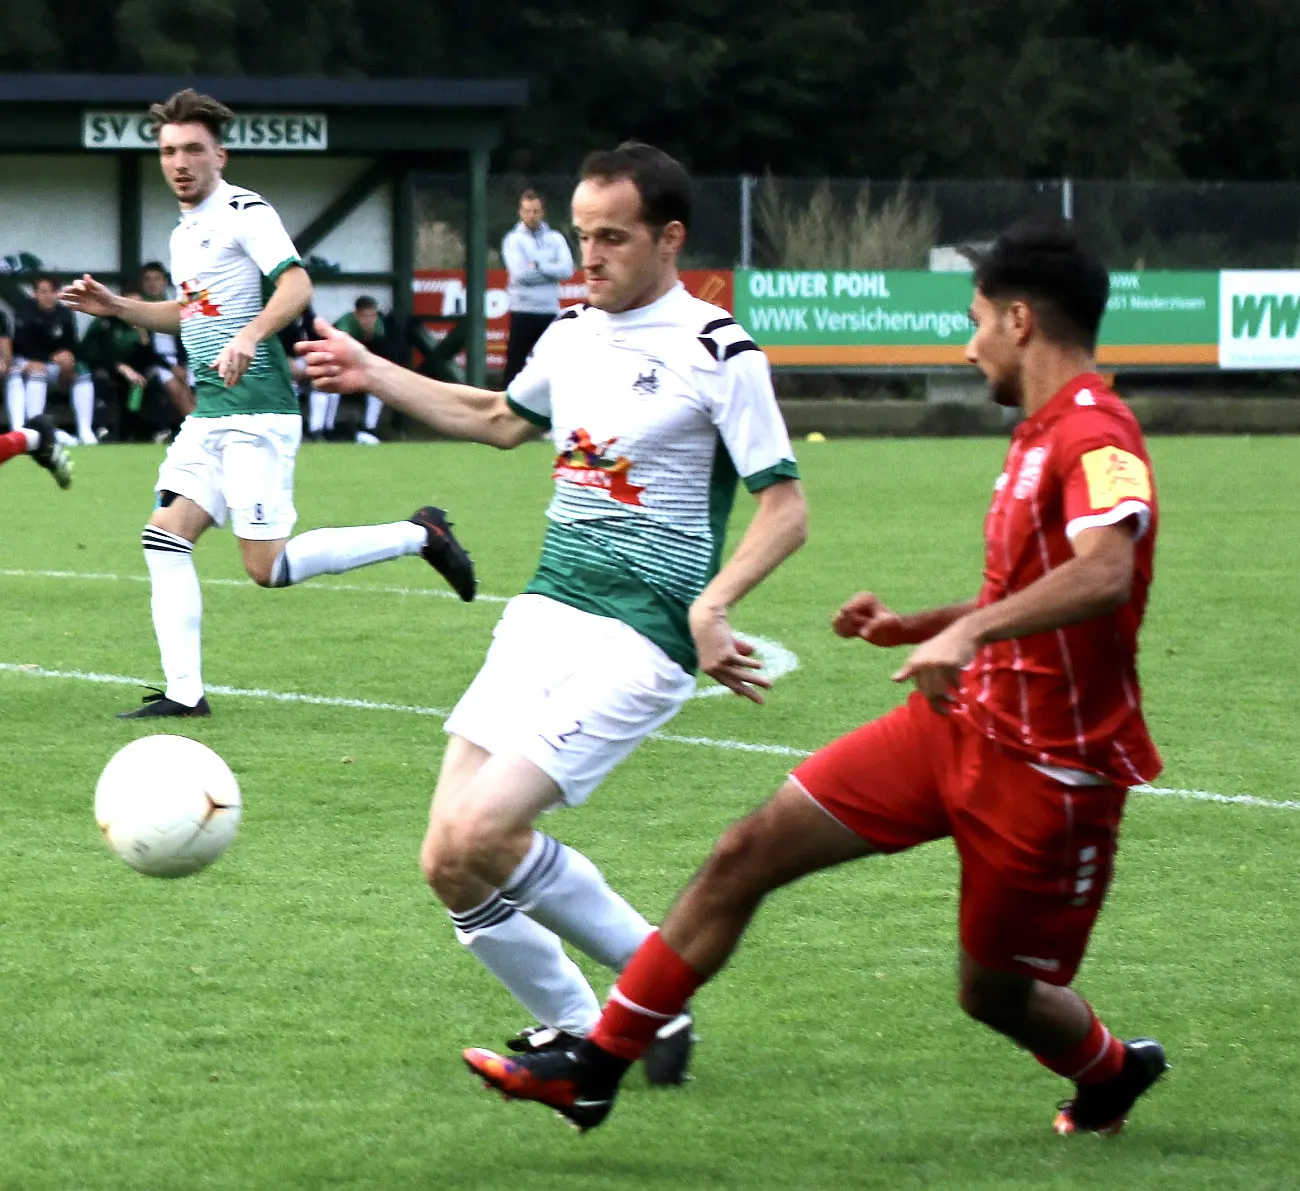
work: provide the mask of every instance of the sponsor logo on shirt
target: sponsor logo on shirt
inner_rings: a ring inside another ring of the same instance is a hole
[[[652,366],[649,372],[645,374],[639,374],[632,385],[633,392],[648,395],[657,393],[659,389],[659,380],[656,369]]]
[[[181,320],[197,315],[215,317],[221,314],[220,306],[212,301],[209,289],[201,286],[197,280],[182,282],[182,303],[179,316]]]
[[[1117,448],[1100,448],[1085,454],[1082,460],[1091,507],[1096,510],[1109,510],[1125,499],[1134,499],[1149,503],[1151,488],[1149,472],[1144,462],[1130,452]]]
[[[1014,495],[1016,499],[1023,500],[1036,493],[1040,483],[1045,459],[1048,453],[1046,447],[1035,447],[1026,452],[1015,484]]]
[[[555,479],[586,487],[604,489],[612,499],[628,505],[643,506],[640,496],[645,487],[631,484],[629,476],[633,461],[622,455],[614,456],[609,452],[618,439],[614,438],[596,444],[584,429],[579,428],[569,434],[563,452],[556,457],[553,475]]]

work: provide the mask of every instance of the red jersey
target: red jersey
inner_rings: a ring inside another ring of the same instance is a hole
[[[1136,543],[1131,595],[1117,611],[1054,631],[994,643],[981,649],[964,673],[957,714],[984,735],[1034,762],[1088,771],[1125,787],[1153,779],[1162,765],[1143,719],[1136,663],[1138,636],[1152,580],[1158,509],[1148,453],[1136,418],[1096,373],[1077,376],[1016,431],[985,522],[985,569],[979,603],[982,607],[1018,592],[1074,557],[1071,540],[1079,531],[1133,519]]]

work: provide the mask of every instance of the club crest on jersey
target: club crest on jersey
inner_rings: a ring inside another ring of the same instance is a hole
[[[197,315],[215,317],[221,314],[220,306],[211,301],[210,289],[201,286],[197,280],[182,282],[182,303],[179,315],[181,320]]]
[[[1026,452],[1019,471],[1013,494],[1016,499],[1023,500],[1036,493],[1041,479],[1044,462],[1048,453],[1046,447],[1035,447]]]
[[[652,366],[648,373],[643,374],[639,373],[632,385],[633,392],[641,394],[650,395],[657,393],[659,389],[659,380],[656,368]]]
[[[578,428],[569,434],[563,451],[556,457],[553,477],[579,486],[603,489],[615,500],[628,505],[642,506],[640,496],[645,487],[631,484],[629,477],[632,461],[625,456],[612,456],[611,449],[618,439],[612,438],[600,443],[595,443],[584,429]]]

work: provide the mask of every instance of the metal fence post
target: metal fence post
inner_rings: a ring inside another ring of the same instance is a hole
[[[1072,222],[1074,218],[1074,187],[1072,178],[1066,177],[1061,180],[1061,214],[1063,219]]]
[[[743,269],[751,268],[753,243],[752,230],[752,200],[753,190],[756,180],[753,175],[743,174],[740,177],[740,256],[739,267]]]

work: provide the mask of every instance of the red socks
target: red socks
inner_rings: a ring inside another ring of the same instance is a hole
[[[1050,1070],[1080,1085],[1099,1083],[1117,1076],[1122,1069],[1126,1053],[1122,1041],[1114,1037],[1093,1013],[1092,1022],[1087,1036],[1072,1048],[1049,1056],[1035,1055],[1035,1059]]]
[[[597,1025],[590,1036],[590,1041],[605,1051],[628,1061],[636,1061],[652,1043],[659,1028],[679,1015],[703,980],[661,937],[657,930],[647,938],[622,973]]]
[[[0,464],[18,455],[27,453],[28,447],[26,436],[22,428],[0,435]]]

